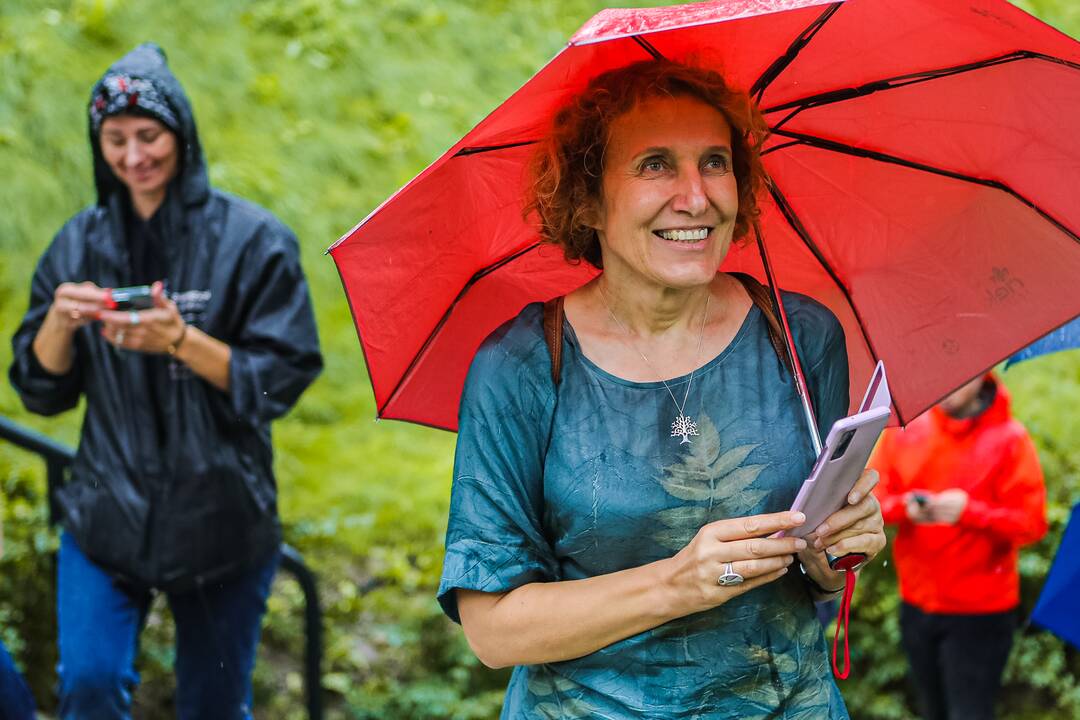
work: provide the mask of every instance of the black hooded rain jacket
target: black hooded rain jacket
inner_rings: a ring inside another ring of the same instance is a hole
[[[108,71],[151,81],[166,97],[179,123],[180,170],[162,207],[168,291],[187,323],[230,345],[229,392],[221,392],[169,357],[118,350],[103,340],[97,322],[80,328],[74,337],[75,361],[72,370],[63,376],[50,375],[37,361],[31,346],[60,283],[89,280],[105,288],[133,284],[124,227],[127,191],[104,162],[94,128],[90,128],[98,202],[66,222],[42,257],[33,276],[29,309],[14,337],[10,379],[29,411],[49,416],[75,407],[81,395],[86,396],[86,412],[70,480],[59,493],[63,525],[89,557],[123,580],[139,586],[179,592],[264,560],[281,543],[272,462],[270,422],[288,411],[322,368],[314,316],[294,234],[265,209],[210,187],[190,103],[157,46],[143,44],[118,61]],[[163,364],[164,371],[152,373],[147,357]]]

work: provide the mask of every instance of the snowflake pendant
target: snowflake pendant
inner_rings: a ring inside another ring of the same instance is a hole
[[[682,436],[681,444],[690,443],[689,436],[698,436],[697,424],[687,415],[679,415],[671,425],[672,430],[671,437]]]

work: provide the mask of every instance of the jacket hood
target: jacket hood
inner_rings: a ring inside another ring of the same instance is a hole
[[[94,164],[94,174],[99,206],[108,206],[112,198],[126,189],[104,161],[100,145],[100,125],[104,118],[126,111],[147,115],[159,120],[176,134],[181,154],[178,175],[170,185],[170,193],[178,189],[184,207],[206,202],[209,192],[209,180],[190,101],[179,82],[168,66],[164,51],[154,43],[145,43],[136,47],[110,66],[92,88],[88,109],[89,132]]]

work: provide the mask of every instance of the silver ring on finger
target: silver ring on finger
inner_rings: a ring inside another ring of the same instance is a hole
[[[135,310],[129,311],[129,322],[132,327],[139,325],[140,321],[139,313]]]
[[[741,584],[745,578],[740,574],[734,571],[732,562],[727,562],[724,566],[724,573],[719,576],[717,580],[718,585],[726,587]]]
[[[125,337],[124,330],[119,330],[116,334],[115,339],[116,345],[121,346],[123,345]]]

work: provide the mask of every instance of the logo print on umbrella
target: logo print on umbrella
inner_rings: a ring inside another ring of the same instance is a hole
[[[1025,291],[1025,285],[1022,280],[1011,275],[1010,270],[1006,267],[994,267],[991,277],[994,287],[987,289],[988,305],[993,306],[1005,302]]]

